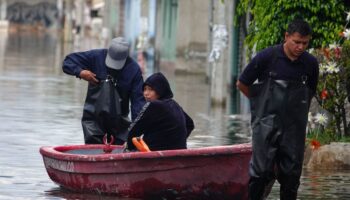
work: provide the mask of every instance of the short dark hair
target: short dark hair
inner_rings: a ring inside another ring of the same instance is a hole
[[[301,19],[294,19],[288,26],[287,31],[289,34],[298,33],[303,36],[307,36],[312,34],[312,30],[309,24],[305,21]]]

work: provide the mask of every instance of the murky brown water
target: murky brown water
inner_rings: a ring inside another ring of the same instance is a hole
[[[62,73],[61,66],[62,57],[74,48],[68,44],[62,43],[60,38],[54,34],[36,34],[25,32],[18,34],[8,34],[0,29],[0,138],[0,199],[117,199],[123,199],[114,197],[88,194],[81,194],[67,191],[57,186],[51,181],[46,173],[39,150],[40,146],[48,146],[80,144],[84,141],[80,123],[82,108],[86,90],[86,83],[80,80]],[[249,129],[249,124],[246,118],[242,120],[230,118],[223,109],[209,109],[208,104],[208,87],[205,83],[205,78],[201,75],[180,75],[168,74],[176,99],[195,121],[196,128],[189,139],[188,143],[189,147],[212,146],[246,142],[250,140]],[[350,199],[350,171],[332,171],[330,172],[304,172],[299,194],[299,199]],[[269,199],[278,199],[278,185],[276,184]],[[84,41],[82,49],[92,47],[97,44],[90,41]]]

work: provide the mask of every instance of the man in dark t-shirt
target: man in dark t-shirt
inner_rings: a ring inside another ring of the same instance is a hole
[[[307,119],[311,98],[315,94],[317,86],[319,70],[318,63],[315,57],[305,51],[311,38],[311,29],[307,22],[300,20],[295,20],[289,24],[287,32],[285,34],[285,40],[283,44],[267,48],[258,53],[246,67],[237,82],[237,87],[250,101],[252,118],[251,123],[253,133],[252,138],[253,152],[249,170],[250,177],[249,186],[249,199],[261,199],[268,194],[269,189],[276,177],[281,185],[280,195],[281,199],[296,199],[301,176],[306,130]],[[255,80],[259,83],[254,84]]]

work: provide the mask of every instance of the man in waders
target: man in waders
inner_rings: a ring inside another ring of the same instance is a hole
[[[283,44],[278,45],[267,48],[258,53],[246,67],[237,82],[238,89],[250,99],[251,113],[252,141],[253,152],[249,169],[250,178],[249,185],[249,199],[259,200],[264,198],[268,193],[276,177],[280,184],[280,200],[296,199],[302,170],[307,120],[310,102],[316,90],[318,79],[319,69],[317,59],[305,51],[311,38],[311,29],[308,23],[302,20],[298,19],[290,23],[286,32]],[[257,79],[257,83],[253,84]]]
[[[134,120],[145,103],[143,95],[143,80],[141,71],[139,66],[129,55],[129,43],[123,38],[119,37],[112,40],[108,49],[95,49],[83,52],[72,53],[66,56],[63,62],[63,71],[70,75],[74,75],[78,78],[83,79],[89,82],[87,94],[84,106],[82,121],[85,143],[88,144],[103,144],[104,135],[113,136],[114,140],[113,144],[123,144],[127,138],[127,129],[130,125],[130,121],[128,117],[129,113],[129,101],[131,110],[131,118]]]

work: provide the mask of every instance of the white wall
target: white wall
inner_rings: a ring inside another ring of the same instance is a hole
[[[193,50],[198,50],[205,51],[207,46],[209,27],[208,29],[209,4],[209,0],[178,0],[178,17],[177,40],[177,51],[181,54],[187,48],[196,48]],[[196,49],[201,48],[203,49]]]

